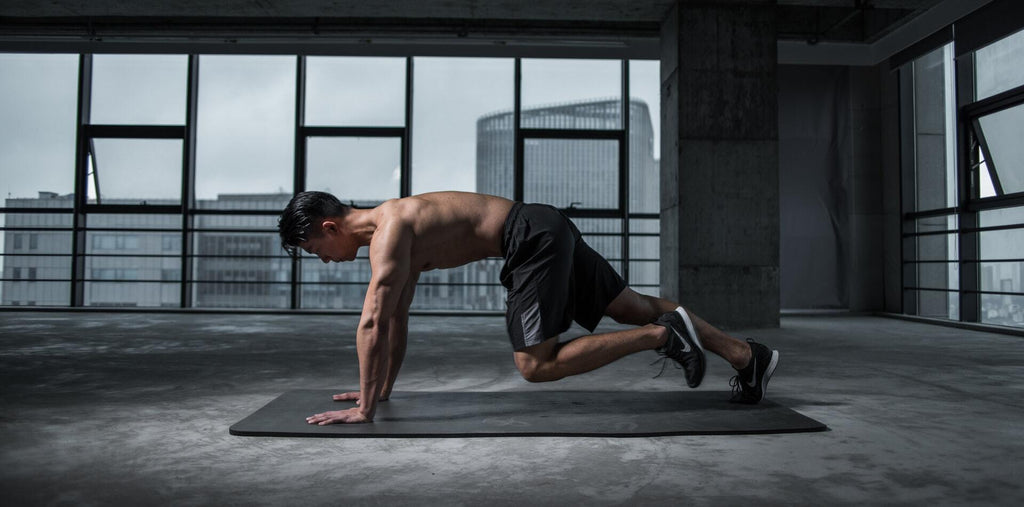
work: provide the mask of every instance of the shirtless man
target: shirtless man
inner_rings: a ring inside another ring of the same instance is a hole
[[[336,401],[356,401],[356,407],[308,416],[308,424],[359,423],[372,422],[378,402],[388,400],[405,354],[409,309],[420,272],[454,267],[490,257],[505,258],[500,281],[509,290],[506,320],[518,371],[530,382],[551,381],[590,371],[630,354],[649,349],[681,364],[689,387],[699,387],[705,373],[705,349],[725,358],[738,371],[732,382],[734,403],[759,403],[778,362],[779,353],[751,340],[744,342],[729,336],[672,302],[632,291],[606,260],[588,246],[570,220],[552,206],[517,203],[500,197],[460,192],[439,192],[390,200],[373,209],[355,209],[322,192],[303,192],[294,197],[280,216],[279,229],[283,247],[294,256],[299,248],[327,262],[354,261],[358,248],[368,245],[372,273],[356,335],[360,377],[359,391],[333,395]],[[559,344],[558,337],[574,320],[592,332],[604,314],[636,328],[603,334],[591,335]]]

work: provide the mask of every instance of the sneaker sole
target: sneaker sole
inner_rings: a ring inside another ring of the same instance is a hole
[[[767,368],[763,374],[761,380],[761,396],[758,401],[762,400],[765,398],[767,390],[767,385],[777,366],[780,356],[779,352],[776,350],[772,350],[772,358]]]
[[[702,373],[699,380],[694,384],[687,383],[691,389],[699,387],[701,385],[706,372],[706,357],[705,350],[702,344],[699,336],[692,324],[692,322],[682,307],[678,307],[675,311],[682,319],[688,335],[697,349],[700,367]]]

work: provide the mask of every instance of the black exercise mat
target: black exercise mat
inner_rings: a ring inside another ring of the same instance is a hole
[[[551,391],[547,390],[488,392],[394,392],[390,401],[379,403],[374,424],[307,425],[305,418],[316,413],[353,407],[353,402],[334,402],[329,390],[294,390],[285,393],[230,428],[231,435],[248,436],[320,437],[466,437],[495,436],[650,436],[783,433],[827,430],[826,425],[766,399],[756,406],[728,403],[729,393],[709,391],[665,392],[580,391]]]

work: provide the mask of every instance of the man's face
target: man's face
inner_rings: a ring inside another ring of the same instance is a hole
[[[300,244],[299,247],[308,253],[319,257],[324,263],[350,261],[356,258],[358,246],[353,244],[343,235],[339,231],[335,223],[331,221],[323,221],[321,225],[320,234]]]

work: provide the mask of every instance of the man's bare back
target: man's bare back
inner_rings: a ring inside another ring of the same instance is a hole
[[[500,257],[503,224],[514,202],[494,196],[460,192],[437,192],[387,201],[375,209],[377,213],[378,227],[386,226],[391,220],[405,223],[412,235],[410,266],[412,272],[417,272],[454,267],[489,257]]]

